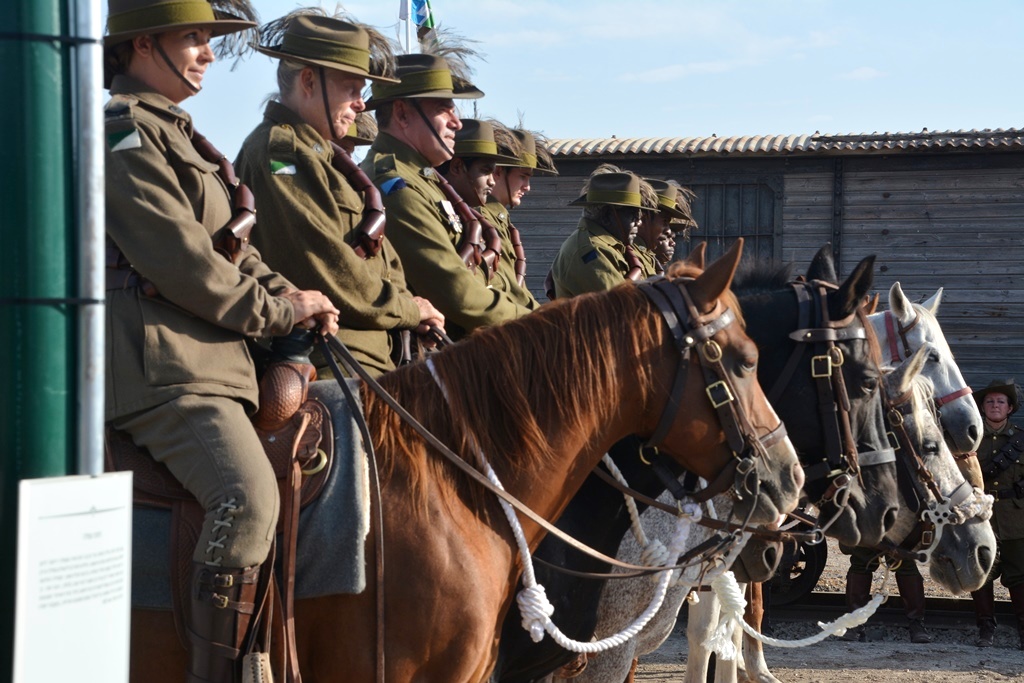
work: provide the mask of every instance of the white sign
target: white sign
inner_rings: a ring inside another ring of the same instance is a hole
[[[130,472],[88,476],[70,476],[20,481],[14,668],[13,683],[54,683],[60,681],[107,683],[127,683],[129,673],[132,476]]]

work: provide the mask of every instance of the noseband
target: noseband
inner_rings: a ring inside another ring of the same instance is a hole
[[[836,345],[836,341],[866,340],[866,322],[857,328],[852,323],[861,315],[859,310],[840,320],[831,320],[828,306],[828,291],[838,289],[835,285],[818,280],[791,282],[798,302],[798,329],[788,335],[797,343],[781,374],[768,394],[770,402],[778,401],[809,347],[813,349],[810,368],[818,392],[818,411],[825,441],[825,458],[822,462],[804,466],[806,481],[827,479],[831,482],[819,503],[831,501],[848,489],[853,477],[860,478],[860,467],[895,462],[895,453],[891,448],[859,453],[853,436],[850,413],[851,405],[841,367],[845,360],[842,349]],[[837,507],[842,508],[848,500],[848,496],[841,496]]]
[[[722,363],[723,353],[721,346],[711,338],[735,322],[735,314],[719,300],[711,312],[701,316],[684,284],[693,278],[677,278],[670,280],[662,276],[655,276],[637,286],[659,311],[669,329],[679,355],[679,361],[668,398],[657,426],[645,446],[654,449],[665,439],[681,405],[692,348],[698,347],[697,357],[705,382],[705,393],[717,413],[731,451],[733,458],[701,494],[710,497],[726,491],[730,477],[734,479],[733,493],[739,501],[747,494],[757,495],[759,487],[754,458],[759,455],[767,461],[767,449],[786,436],[786,429],[781,421],[775,429],[761,437],[756,435],[745,412],[735,399],[736,393],[728,373]]]
[[[898,485],[908,505],[918,516],[917,528],[908,538],[920,538],[910,551],[919,562],[927,561],[946,524],[959,524],[976,515],[985,519],[986,505],[984,500],[979,500],[974,488],[964,480],[947,495],[943,495],[931,472],[927,468],[906,427],[906,419],[913,413],[912,388],[903,394],[892,399],[883,391],[883,398],[886,408],[886,420],[890,429],[890,437],[895,447],[903,457],[897,459],[897,464],[905,476],[898,478]],[[894,548],[886,545],[885,550],[892,552]]]
[[[913,321],[905,328],[891,311],[884,311],[884,318],[887,343],[894,364],[908,359],[913,355],[907,335],[919,322],[920,317],[916,312]],[[965,386],[944,396],[934,398],[935,404],[939,410],[944,405],[962,397],[973,394],[971,387]],[[899,348],[896,342],[898,338],[902,343],[904,354],[901,358]]]

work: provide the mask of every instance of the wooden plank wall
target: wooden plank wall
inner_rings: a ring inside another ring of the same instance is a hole
[[[1024,222],[1024,168],[1020,168],[926,169],[911,171],[847,170],[843,185],[843,266],[846,271],[863,256],[876,253],[876,283],[886,302],[888,288],[897,280],[913,301],[932,295],[940,285],[945,289],[938,316],[953,351],[970,385],[983,388],[994,377],[1014,377],[1024,382],[1024,241],[1020,235]]]
[[[1024,154],[1000,155],[969,154],[891,157],[845,157],[843,163],[840,275],[845,276],[860,259],[869,254],[876,254],[875,282],[886,303],[888,289],[897,279],[913,300],[925,299],[940,286],[945,287],[939,319],[970,385],[981,388],[995,377],[1015,377],[1024,383],[1024,215]],[[772,163],[783,176],[781,258],[797,263],[797,272],[803,272],[815,252],[833,237],[833,158],[759,160],[759,164]],[[566,236],[575,228],[581,211],[564,205],[578,194],[584,179],[578,175],[565,175],[555,178],[534,178],[531,192],[512,218],[522,231],[528,259],[528,285],[543,302],[542,284],[551,262]],[[652,172],[677,175],[726,172],[730,162],[747,170],[752,160],[738,158],[724,163],[717,159],[713,169],[691,165],[679,174],[671,173],[671,162],[663,161]],[[626,160],[623,165],[641,164],[641,160]]]

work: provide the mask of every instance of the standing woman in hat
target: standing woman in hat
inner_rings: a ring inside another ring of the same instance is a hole
[[[979,634],[976,644],[980,647],[992,647],[995,629],[994,606],[994,580],[998,576],[1009,591],[1019,636],[1020,649],[1024,649],[1024,430],[1008,419],[1019,408],[1019,394],[1013,379],[993,380],[986,388],[973,393],[984,418],[984,436],[977,454],[984,478],[986,493],[995,496],[991,521],[998,543],[997,561],[987,583],[980,589],[971,593],[974,603]]]
[[[654,209],[657,205],[657,198],[652,187],[635,174],[609,165],[602,165],[591,174],[584,187],[583,195],[569,204],[583,206],[583,214],[576,229],[563,243],[552,264],[549,276],[549,297],[560,298],[575,296],[583,293],[608,290],[627,279],[635,281],[643,279],[642,266],[631,243],[640,225],[642,211]]]
[[[367,242],[360,226],[366,204],[353,171],[369,182],[340,145],[365,105],[361,96],[367,80],[394,83],[394,58],[385,38],[374,29],[328,16],[318,9],[301,9],[262,27],[260,53],[279,59],[277,71],[278,96],[265,108],[264,119],[245,140],[236,163],[240,178],[253,187],[259,218],[270,221],[270,228],[258,231],[253,239],[269,264],[298,285],[324,291],[341,309],[342,326],[338,336],[360,363],[376,376],[395,368],[391,355],[397,336],[389,332],[415,328],[423,334],[433,325],[443,330],[444,316],[426,299],[413,296],[407,288],[402,264],[386,233],[374,245]],[[326,360],[313,356],[321,374],[326,370]]]
[[[295,325],[337,331],[337,311],[320,291],[300,291],[262,263],[256,249],[235,249],[230,260],[214,249],[212,237],[232,220],[232,192],[205,151],[180,103],[200,90],[204,73],[214,59],[210,38],[252,28],[251,9],[237,2],[227,15],[204,0],[109,0],[106,73],[112,99],[106,107],[106,226],[108,241],[106,417],[109,425],[126,433],[164,464],[201,503],[207,513],[193,560],[191,603],[186,620],[190,681],[233,681],[239,652],[250,617],[259,567],[268,555],[280,507],[275,477],[247,415],[256,410],[257,384],[246,338],[288,334]]]

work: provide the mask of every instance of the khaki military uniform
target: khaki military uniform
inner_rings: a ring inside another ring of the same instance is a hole
[[[426,298],[445,315],[448,335],[457,338],[477,328],[497,324],[526,314],[530,310],[499,289],[489,285],[481,268],[474,272],[467,268],[456,250],[462,227],[454,208],[440,189],[436,172],[420,154],[392,136],[381,131],[361,165],[380,190],[387,213],[387,232],[401,259],[409,288],[418,295]]]
[[[1024,583],[1024,496],[1017,497],[1017,492],[1024,493],[1024,431],[1019,426],[1008,421],[1001,430],[992,430],[986,421],[983,440],[977,451],[978,459],[984,475],[986,492],[996,497],[991,523],[999,543],[999,562],[993,574],[1001,573],[1003,585],[1010,587]],[[993,461],[1005,448],[1018,456],[1017,461],[993,476],[988,473]],[[1015,491],[1014,483],[1020,483]],[[1017,444],[1021,450],[1016,449],[1013,444]]]
[[[598,224],[586,218],[581,218],[577,228],[563,243],[552,264],[551,270],[557,298],[569,297],[588,292],[609,290],[624,281],[630,269],[625,257],[626,245]]]
[[[315,130],[284,105],[271,101],[266,108],[263,122],[246,138],[236,164],[237,175],[254,191],[259,225],[252,238],[268,264],[301,288],[321,291],[339,308],[341,328],[338,337],[367,369],[378,375],[393,368],[389,330],[417,327],[420,319],[418,306],[406,286],[402,265],[391,242],[385,236],[380,253],[363,260],[352,250],[357,240],[355,231],[364,207],[363,199],[331,164],[333,149]]]
[[[492,286],[498,287],[518,304],[531,311],[537,309],[540,305],[528,288],[518,283],[515,267],[516,256],[512,242],[509,213],[505,206],[496,200],[491,199],[485,206],[477,208],[485,218],[494,225],[498,232],[502,243],[502,250],[497,273],[491,282]]]
[[[640,237],[635,237],[633,243],[633,249],[641,265],[642,274],[640,279],[646,279],[658,274],[658,268],[659,264],[655,254]]]
[[[154,284],[161,296],[147,298],[136,286],[107,292],[107,337],[106,418],[167,465],[209,512],[194,559],[237,568],[260,563],[268,552],[279,505],[274,476],[246,414],[257,407],[257,383],[245,338],[286,334],[293,328],[292,303],[278,295],[294,287],[262,262],[258,251],[251,247],[237,267],[213,250],[211,236],[230,220],[232,212],[226,187],[216,173],[217,166],[204,160],[191,145],[192,122],[188,114],[169,100],[124,75],[115,76],[106,110],[106,233],[136,271]]]

